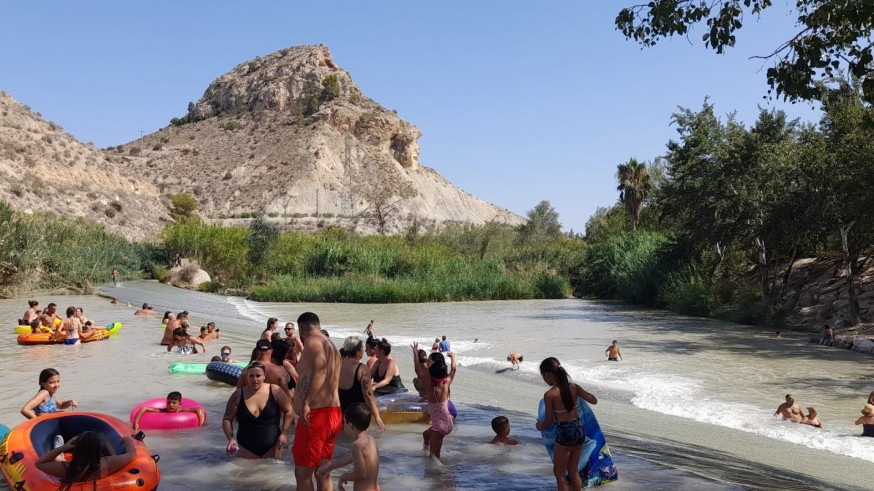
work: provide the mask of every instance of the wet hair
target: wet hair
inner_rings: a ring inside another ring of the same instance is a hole
[[[377,339],[369,336],[365,342],[365,347],[371,349],[375,349],[378,343]]]
[[[278,318],[272,317],[267,320],[266,330],[269,330],[272,326],[278,322]]]
[[[200,329],[201,334],[202,333],[207,331],[207,327],[206,326],[202,326]]]
[[[245,368],[249,369],[253,368],[262,370],[262,371],[266,373],[266,369],[264,364],[258,361],[253,361],[249,363],[249,365]]]
[[[272,341],[272,346],[271,361],[278,365],[282,365],[284,359],[285,359],[290,347],[289,343],[283,339],[277,339]]]
[[[310,312],[305,312],[298,317],[297,322],[298,328],[301,332],[305,331],[309,332],[313,329],[321,330],[320,324],[320,320],[318,316],[314,313]]]
[[[422,364],[426,364],[428,360],[428,356],[426,351],[420,348],[417,352],[417,358],[419,363]]]
[[[222,360],[221,356],[217,355],[216,355],[212,357],[210,361],[213,362],[221,362]]]
[[[432,352],[428,357],[429,360],[434,364],[441,364],[445,366],[446,364],[446,360],[444,356],[440,353],[438,352]]]
[[[229,346],[223,346],[220,348],[220,352],[227,350],[229,353],[233,351],[232,350]]]
[[[163,320],[166,322],[170,317],[172,314],[172,312],[170,311],[166,311],[163,316]]]
[[[509,421],[507,417],[503,416],[498,416],[493,418],[491,422],[491,426],[494,432],[499,435],[505,430],[506,430],[509,425]]]
[[[46,308],[46,309],[53,308],[53,307],[56,308],[57,306],[57,304],[55,303],[49,303]]]
[[[41,371],[39,376],[39,380],[40,388],[42,388],[42,384],[48,382],[48,380],[54,376],[60,376],[59,372],[55,369],[51,368],[46,368]]]
[[[363,349],[364,343],[359,337],[355,336],[348,336],[344,341],[343,346],[339,349],[341,356],[346,357],[352,357],[356,355],[359,351]]]
[[[184,327],[176,327],[173,332],[173,336],[184,337],[188,337],[188,335]]]
[[[390,355],[391,351],[391,345],[387,339],[385,338],[380,339],[382,340],[377,341],[376,348],[377,348],[381,350],[386,354],[384,355]]]
[[[344,417],[347,423],[350,423],[361,431],[366,431],[370,425],[372,417],[372,413],[365,403],[359,403],[355,403],[346,408],[344,412]]]
[[[74,316],[76,312],[76,308],[73,306],[71,306],[66,309],[66,315],[68,318]]]
[[[612,343],[613,344],[617,344],[617,340],[613,340]]]
[[[429,373],[433,379],[441,379],[447,377],[448,373],[448,368],[445,363],[436,363],[432,364],[429,368]]]
[[[167,400],[177,400],[181,401],[182,397],[182,396],[181,392],[177,391],[171,391],[167,396]]]
[[[83,313],[84,315],[84,309],[81,307],[76,307],[76,310]]]
[[[29,307],[31,308],[35,307],[39,305],[39,302],[35,300],[29,300],[28,303]]]
[[[576,408],[575,399],[571,392],[569,376],[567,372],[561,365],[559,361],[554,357],[549,357],[541,362],[540,367],[540,373],[543,374],[549,373],[554,375],[556,379],[556,385],[558,386],[565,411],[571,411]]]
[[[72,489],[74,484],[92,482],[95,490],[97,487],[97,481],[100,477],[101,458],[116,454],[105,438],[101,433],[90,431],[84,431],[78,437],[72,459],[68,464],[59,491],[68,491]]]
[[[277,332],[274,332],[271,336],[271,342],[280,341],[284,341],[281,334]]]

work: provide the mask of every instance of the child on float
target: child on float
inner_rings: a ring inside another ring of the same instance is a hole
[[[571,490],[578,491],[582,489],[582,481],[577,471],[585,436],[585,432],[577,410],[577,398],[580,397],[590,404],[597,404],[597,398],[571,381],[567,372],[556,358],[550,357],[541,362],[540,371],[544,381],[552,387],[544,393],[545,409],[545,420],[536,422],[536,429],[540,432],[557,422],[557,435],[555,440],[553,470],[557,483],[557,491]],[[570,478],[570,486],[566,478],[567,474]]]
[[[77,406],[77,401],[73,399],[57,402],[55,396],[60,386],[60,376],[58,371],[52,368],[48,368],[41,371],[39,377],[39,384],[40,388],[36,395],[23,406],[20,412],[26,419],[32,419],[44,414],[48,414],[58,412],[59,410]]]
[[[120,439],[126,452],[117,456],[102,433],[89,431],[84,432],[43,455],[36,461],[35,466],[44,473],[61,479],[60,491],[70,491],[75,483],[93,483],[93,489],[97,489],[97,481],[118,472],[136,458],[136,448],[131,436],[127,435]],[[61,460],[65,452],[72,452],[72,460],[68,462]]]
[[[135,416],[132,426],[134,432],[139,431],[139,424],[142,417],[145,413],[195,413],[198,418],[198,426],[203,426],[205,422],[205,415],[202,407],[188,408],[181,407],[182,401],[182,397],[181,393],[177,391],[173,391],[167,395],[165,408],[160,408],[144,406],[140,408]]]
[[[343,484],[353,481],[353,491],[379,491],[378,476],[380,460],[378,442],[368,431],[372,417],[372,413],[369,407],[364,403],[351,404],[344,412],[344,432],[353,439],[350,449],[350,455],[344,458],[319,467],[316,471],[317,475],[324,477],[330,474],[332,470],[353,464],[352,472],[345,472],[338,477],[339,490],[344,490]]]
[[[508,418],[504,416],[497,416],[491,422],[491,426],[496,435],[490,442],[492,444],[516,445],[520,442],[513,438],[509,437],[510,431],[510,423]]]

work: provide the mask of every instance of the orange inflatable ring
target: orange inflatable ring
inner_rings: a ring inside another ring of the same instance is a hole
[[[17,338],[18,345],[64,344],[65,335],[58,336],[52,333],[38,333],[34,334],[20,334]],[[80,337],[80,342],[85,343],[107,339],[112,334],[110,329],[101,328],[92,329]]]
[[[34,465],[40,456],[49,451],[55,436],[61,434],[66,441],[86,430],[101,432],[117,453],[123,453],[122,436],[130,434],[130,426],[118,419],[101,413],[76,411],[46,414],[20,424],[11,430],[0,443],[0,468],[11,490],[22,491],[56,490],[60,485],[59,479],[39,471]],[[151,456],[145,444],[135,439],[136,457],[127,466],[115,473],[97,481],[96,489],[91,482],[73,485],[72,491],[93,491],[126,490],[151,491],[157,488],[160,478],[160,472],[157,465],[158,456]]]

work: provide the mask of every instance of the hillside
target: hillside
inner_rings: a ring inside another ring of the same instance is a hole
[[[69,218],[79,217],[104,224],[133,240],[152,237],[169,218],[166,207],[161,204],[158,190],[150,183],[119,173],[115,164],[107,161],[102,152],[90,144],[83,144],[67,133],[57,124],[47,121],[4,92],[0,92],[0,199],[9,203],[13,208],[26,213],[44,211],[50,211]]]
[[[298,46],[245,62],[212,82],[198,102],[189,104],[187,113],[173,120],[174,124],[142,138],[106,151],[107,158],[116,163],[126,162],[122,172],[148,180],[166,195],[184,192],[197,199],[200,216],[213,223],[243,224],[255,214],[263,213],[280,225],[303,230],[335,225],[353,228],[362,233],[398,233],[414,223],[427,228],[449,221],[483,223],[494,220],[517,224],[524,220],[505,209],[489,204],[455,187],[435,171],[418,162],[420,130],[362,94],[348,73],[335,64],[326,46]]]

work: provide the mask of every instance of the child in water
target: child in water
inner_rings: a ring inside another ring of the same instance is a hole
[[[493,444],[516,445],[519,443],[516,439],[509,437],[510,431],[510,424],[508,418],[504,416],[498,416],[493,419],[491,423],[492,428],[496,435],[490,443]]]
[[[67,442],[48,452],[39,458],[35,464],[38,469],[44,473],[61,479],[61,484],[57,489],[64,491],[73,489],[73,483],[93,483],[93,488],[97,490],[97,480],[107,477],[119,471],[129,464],[136,456],[136,447],[131,436],[125,435],[121,440],[125,450],[124,454],[116,455],[103,434],[92,431],[84,431],[78,436],[72,438]],[[66,451],[72,453],[72,459],[69,463],[63,460],[63,456]]]
[[[139,431],[139,424],[142,417],[145,413],[180,413],[185,412],[197,414],[199,426],[203,426],[205,422],[205,415],[203,409],[199,407],[195,408],[181,408],[182,398],[181,392],[176,391],[168,393],[166,400],[166,408],[160,408],[143,406],[138,411],[135,417],[132,425],[133,431]]]
[[[582,489],[582,481],[577,471],[585,436],[585,432],[577,410],[577,398],[581,397],[590,404],[597,404],[597,398],[571,381],[567,372],[556,358],[551,357],[544,360],[540,366],[540,372],[545,383],[552,387],[544,393],[545,409],[545,419],[536,423],[538,432],[550,427],[553,423],[557,423],[557,432],[554,450],[553,472],[557,482],[557,491],[571,490],[578,491]],[[569,474],[570,488],[565,478]]]
[[[379,465],[379,450],[377,441],[369,433],[368,429],[371,423],[372,413],[365,403],[356,403],[349,406],[344,412],[344,432],[354,440],[350,447],[350,456],[317,468],[317,474],[322,477],[329,475],[332,470],[352,464],[353,468],[351,472],[347,472],[339,476],[339,490],[344,491],[344,484],[349,481],[353,482],[353,491],[379,491],[378,479]]]
[[[40,389],[35,396],[24,405],[20,412],[26,419],[32,419],[44,414],[54,413],[61,409],[65,409],[77,406],[78,402],[72,399],[58,403],[55,399],[55,395],[60,385],[60,376],[58,371],[52,368],[48,368],[41,371],[39,378]]]

